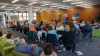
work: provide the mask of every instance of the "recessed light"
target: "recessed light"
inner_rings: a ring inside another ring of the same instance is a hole
[[[38,2],[34,2],[32,3],[27,4],[30,5],[37,3]]]
[[[66,1],[62,1],[64,2],[73,1],[71,0],[64,0]]]
[[[11,2],[14,3],[20,0],[15,0]]]
[[[44,6],[46,5],[42,5],[40,6]]]
[[[43,4],[46,5],[50,5],[48,4]]]
[[[88,5],[86,4],[80,4],[83,5]]]

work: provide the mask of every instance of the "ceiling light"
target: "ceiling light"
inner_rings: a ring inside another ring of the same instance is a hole
[[[64,2],[73,1],[71,0],[64,0],[66,1],[62,1]]]
[[[14,3],[20,0],[15,0],[11,2]]]
[[[12,10],[14,9],[9,9]]]
[[[5,6],[0,7],[3,8],[7,6]]]
[[[75,5],[78,6],[83,6],[81,5]]]
[[[27,4],[30,5],[37,3],[38,2],[34,2],[32,3]]]
[[[21,7],[19,7],[14,8],[17,9]]]
[[[42,5],[40,6],[44,6],[46,5]]]
[[[85,7],[90,6],[92,5],[88,5],[84,6],[82,6],[80,7]]]
[[[83,5],[88,5],[86,4],[80,4]]]
[[[70,3],[73,4],[79,4],[84,2],[77,2],[75,3]]]
[[[61,8],[65,8],[63,7],[58,7],[57,9]]]
[[[56,6],[49,6],[52,7],[58,7]]]
[[[46,5],[50,5],[48,4],[43,4]]]

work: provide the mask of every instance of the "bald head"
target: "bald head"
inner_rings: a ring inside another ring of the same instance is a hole
[[[31,22],[30,27],[33,27],[33,24]]]

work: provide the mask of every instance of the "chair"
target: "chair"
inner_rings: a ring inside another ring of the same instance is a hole
[[[33,40],[33,42],[36,42],[36,38],[35,33],[34,31],[29,31],[28,34],[28,40],[34,39]]]
[[[57,34],[62,34],[63,32],[64,31],[57,30]]]
[[[91,37],[90,41],[91,39],[91,43],[92,41],[92,30],[83,30],[84,38],[85,40],[85,36],[90,36]]]
[[[4,38],[0,37],[0,53],[3,55],[1,56],[5,56],[13,51],[11,50],[14,50],[14,46],[16,45],[10,45]]]
[[[13,53],[11,53],[5,56],[29,56],[31,55],[27,54],[15,51],[14,49],[12,52]]]
[[[55,47],[56,47],[57,39],[56,40],[56,35],[52,34],[47,34],[47,38],[46,42],[49,43],[50,43]]]

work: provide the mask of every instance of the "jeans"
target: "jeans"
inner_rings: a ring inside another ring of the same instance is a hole
[[[39,56],[39,53],[40,55],[43,51],[40,47],[36,46],[35,45],[32,49],[32,50],[34,54],[34,56]]]
[[[12,26],[9,28],[13,28],[13,31],[15,27],[16,29],[16,25]]]
[[[84,38],[86,39],[86,36],[89,36],[91,40],[92,36],[92,33],[87,33],[89,34],[84,34]]]

